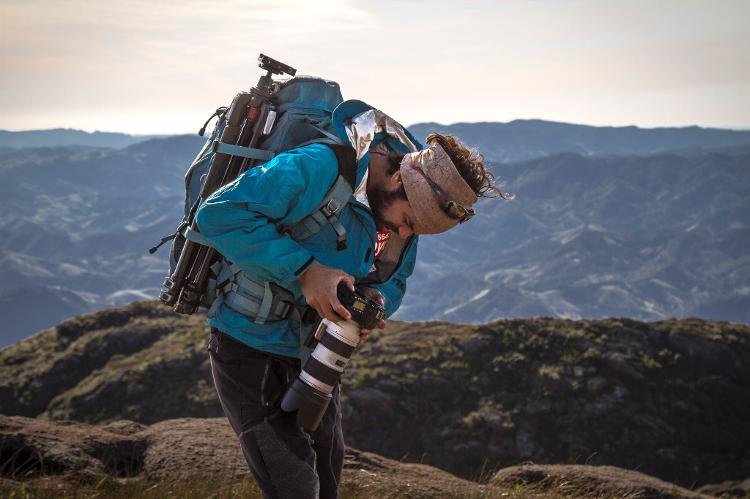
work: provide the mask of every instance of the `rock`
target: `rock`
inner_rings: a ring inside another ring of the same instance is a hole
[[[515,440],[517,455],[521,458],[527,458],[533,455],[535,449],[535,445],[533,439],[533,435],[526,425],[522,425],[516,433]]]
[[[607,384],[607,380],[603,377],[599,376],[596,376],[591,378],[586,382],[586,386],[588,391],[593,394],[599,393]]]
[[[620,353],[614,353],[609,356],[607,360],[608,367],[613,371],[617,373],[638,381],[642,380],[644,378],[644,374],[638,371],[638,370],[635,366],[635,361],[624,354]]]
[[[706,485],[698,489],[699,492],[712,496],[726,498],[746,498],[750,497],[750,478],[742,481],[728,481],[716,484],[712,484]]]
[[[120,435],[101,428],[72,422],[64,423],[54,423],[21,417],[0,416],[0,447],[3,462],[0,466],[3,475],[10,478],[29,476],[66,473],[87,480],[93,480],[100,476],[109,474],[119,476],[136,474],[140,472],[146,444],[145,439],[138,434],[132,435]]]
[[[99,427],[81,423],[56,423],[21,417],[0,416],[0,447],[2,454],[0,461],[0,492],[17,489],[19,482],[52,477],[77,483],[96,483],[107,477],[141,478],[151,483],[191,480],[201,477],[235,484],[250,475],[236,437],[225,418],[194,419],[190,418],[163,421],[147,427],[123,421]],[[458,478],[448,473],[426,465],[403,463],[348,447],[346,454],[343,480],[346,490],[382,496],[441,497],[494,495],[493,488]],[[119,435],[112,430],[128,432],[140,430],[128,435]]]
[[[609,413],[624,405],[625,399],[628,394],[627,389],[622,386],[618,385],[612,388],[612,390],[606,393],[602,394],[591,403],[585,406],[585,411],[590,414],[595,415],[601,415]]]
[[[77,497],[88,496],[77,488],[111,479],[124,486],[137,480],[145,480],[151,490],[163,483],[206,481],[230,486],[248,478],[249,474],[236,437],[224,418],[186,418],[163,421],[147,427],[123,420],[102,427],[72,422],[50,422],[21,417],[0,416],[0,494],[17,491],[24,482],[29,484],[27,491],[44,485],[45,490],[64,490]],[[348,448],[346,452],[342,485],[345,495],[366,498],[397,497],[425,498],[446,497],[489,497],[518,496],[518,486],[528,496],[551,493],[566,497],[612,497],[693,498],[706,497],[639,473],[610,467],[543,465],[513,467],[498,471],[486,485],[468,481],[427,465],[394,461],[376,454]],[[88,497],[101,497],[101,491],[95,489]],[[469,449],[475,451],[482,445],[478,442]],[[198,492],[192,491],[189,497],[197,497]]]
[[[126,436],[133,435],[142,431],[147,428],[147,426],[133,421],[125,420],[119,420],[100,426],[104,430],[113,433]]]
[[[652,499],[674,499],[681,498],[708,499],[709,496],[688,490],[635,471],[628,471],[609,466],[569,465],[521,465],[500,470],[490,479],[489,484],[507,487],[521,486],[523,491],[529,493],[568,497],[646,497]]]
[[[163,480],[173,478],[188,478],[197,474],[208,476],[221,476],[233,479],[238,479],[247,474],[248,470],[237,439],[226,419],[222,418],[197,419],[189,418],[163,421],[149,426],[140,434],[147,442],[143,463],[143,473],[151,480]]]
[[[376,414],[387,417],[392,417],[395,409],[395,401],[391,395],[375,388],[368,387],[353,392],[348,395],[349,402],[354,405],[363,412],[372,414]]]

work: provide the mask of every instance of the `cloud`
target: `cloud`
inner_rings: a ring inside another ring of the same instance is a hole
[[[0,82],[0,128],[69,126],[155,133],[191,131],[207,111],[228,102],[238,90],[249,88],[259,77],[256,58],[260,51],[300,69],[300,73],[320,75],[340,82],[345,97],[366,99],[405,122],[507,120],[519,117],[539,117],[575,122],[654,125],[674,123],[745,124],[750,113],[750,33],[746,28],[750,3],[742,1],[706,2],[662,0],[656,4],[639,0],[604,4],[590,0],[548,1],[469,2],[460,6],[443,0],[424,2],[334,0],[325,2],[280,1],[178,2],[51,0],[5,0],[0,6],[0,54],[4,75]]]

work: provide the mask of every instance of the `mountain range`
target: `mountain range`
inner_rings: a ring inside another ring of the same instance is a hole
[[[436,129],[456,134],[485,155],[505,191],[516,193],[515,201],[482,200],[474,220],[444,235],[422,237],[417,266],[397,318],[412,320],[442,319],[460,322],[483,322],[501,317],[554,316],[576,318],[624,316],[640,319],[695,316],[750,323],[750,196],[750,132],[699,128],[657,129],[594,127],[530,120],[505,123],[413,125],[412,130],[419,138]],[[75,145],[73,135],[65,146],[0,148],[0,311],[8,317],[0,338],[1,347],[75,314],[156,296],[168,266],[166,248],[151,256],[146,250],[175,229],[184,206],[182,175],[204,140],[196,136],[177,136],[139,141],[122,148]]]
[[[476,147],[487,158],[496,162],[519,161],[567,152],[583,156],[607,156],[648,155],[673,151],[683,153],[695,153],[709,150],[737,148],[746,152],[750,151],[750,131],[697,127],[672,127],[644,128],[633,126],[614,127],[610,126],[593,126],[532,119],[528,120],[515,120],[507,123],[487,122],[444,125],[436,123],[419,123],[411,126],[410,130],[417,138],[426,137],[428,133],[434,132],[454,134]]]
[[[7,148],[52,147],[71,145],[80,145],[98,147],[122,148],[142,141],[165,136],[166,135],[135,135],[113,132],[86,132],[81,130],[61,128],[54,129],[19,131],[0,130],[0,149]]]
[[[651,156],[587,157],[566,153],[520,162],[495,165],[507,188],[518,195],[514,201],[485,200],[478,205],[476,220],[447,233],[432,237],[421,249],[416,271],[408,286],[422,290],[406,300],[398,316],[408,320],[443,319],[461,322],[487,321],[497,317],[547,315],[576,318],[616,316],[643,319],[695,316],[746,323],[750,322],[750,155],[708,153],[686,156],[663,153]],[[429,291],[451,289],[451,294]]]

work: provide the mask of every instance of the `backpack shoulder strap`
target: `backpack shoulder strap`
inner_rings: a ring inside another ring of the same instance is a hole
[[[355,149],[350,146],[331,144],[326,144],[334,153],[338,162],[339,174],[349,185],[353,191],[356,186],[357,165]]]
[[[316,209],[309,215],[295,224],[285,228],[284,232],[288,233],[295,241],[301,241],[308,238],[317,233],[328,223],[332,226],[337,235],[337,252],[346,249],[346,230],[337,218],[337,214],[349,202],[355,187],[357,171],[356,153],[352,147],[332,144],[326,144],[335,154],[338,164],[338,175],[336,180]]]

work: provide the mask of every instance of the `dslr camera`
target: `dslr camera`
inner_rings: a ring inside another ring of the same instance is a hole
[[[317,428],[332,398],[332,393],[359,341],[359,329],[374,329],[385,314],[383,306],[376,300],[367,298],[357,291],[352,292],[342,281],[336,290],[340,302],[351,314],[351,319],[337,322],[321,319],[317,326],[309,336],[305,345],[314,349],[298,376],[287,390],[281,402],[282,410],[288,412],[297,411],[297,421],[302,427],[311,432]]]

